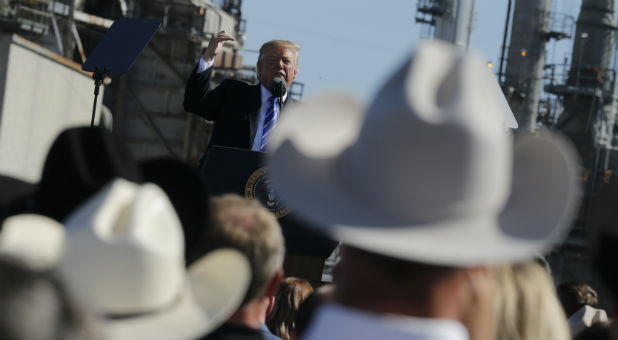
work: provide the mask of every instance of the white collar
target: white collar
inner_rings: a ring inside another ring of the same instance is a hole
[[[464,340],[470,339],[465,327],[457,321],[445,319],[431,319],[392,314],[378,314],[352,309],[339,304],[327,303],[318,309],[313,320],[303,335],[302,339],[428,339],[436,340],[443,339],[455,340],[457,339]]]
[[[265,103],[272,95],[268,89],[263,86],[265,85],[261,84],[260,89],[261,87],[261,101],[262,107]],[[282,100],[284,103],[288,95],[287,90],[282,99]]]

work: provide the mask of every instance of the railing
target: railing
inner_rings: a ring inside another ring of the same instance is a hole
[[[438,17],[444,15],[446,12],[446,8],[442,5],[440,0],[418,0],[417,5],[417,9],[415,18],[415,22],[433,25],[436,23],[434,17]]]
[[[546,40],[553,39],[551,38],[558,40],[566,38],[571,38],[573,35],[575,27],[575,18],[571,15],[566,14],[562,13],[551,12],[549,15],[549,27],[548,32],[545,33]]]
[[[549,64],[545,66],[545,72],[544,76],[545,82],[545,88],[547,92],[558,95],[562,95],[572,93],[576,93],[599,96],[609,100],[613,97],[614,88],[616,84],[616,69],[597,68],[587,66],[577,67],[567,64]]]
[[[7,23],[12,21],[20,30],[43,35],[49,32],[51,21],[51,14],[47,11],[48,3],[41,3],[31,4],[27,1],[19,1],[14,3],[8,8],[3,8],[3,13],[6,14],[4,22]]]

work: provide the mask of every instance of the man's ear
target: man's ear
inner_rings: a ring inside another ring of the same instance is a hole
[[[275,296],[269,296],[268,299],[268,305],[266,310],[266,314],[265,315],[267,316],[271,314],[274,308],[275,300]]]
[[[295,79],[297,75],[298,71],[298,65],[296,65],[294,69],[294,76],[293,78]]]
[[[260,80],[261,82],[261,71],[260,73],[261,66],[261,62],[259,59],[256,65],[256,76],[259,82]]]
[[[275,296],[278,290],[280,284],[283,278],[283,270],[281,267],[272,277],[269,283],[268,284],[265,294],[265,296],[271,297]]]

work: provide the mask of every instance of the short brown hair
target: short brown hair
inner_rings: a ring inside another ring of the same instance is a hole
[[[557,289],[558,296],[568,318],[569,317],[576,313],[580,309],[586,305],[596,308],[599,308],[599,301],[597,292],[592,287],[585,283],[576,281],[568,281],[560,284]]]
[[[208,233],[206,250],[213,250],[217,248],[226,247],[237,249],[246,255],[251,263],[252,279],[242,304],[243,305],[260,297],[264,293],[269,281],[278,270],[282,268],[285,252],[284,239],[278,222],[275,216],[256,201],[248,200],[232,193],[218,197],[212,198],[210,206],[212,222]]]
[[[294,61],[297,66],[298,64],[298,59],[300,48],[300,46],[290,41],[286,40],[272,40],[263,44],[259,50],[258,63],[262,60],[266,51],[273,47],[278,46],[284,46],[288,47],[294,51],[295,56]]]

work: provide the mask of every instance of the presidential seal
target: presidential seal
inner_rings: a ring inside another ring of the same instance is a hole
[[[245,198],[253,200],[257,200],[261,203],[278,218],[281,218],[287,215],[291,211],[287,204],[281,201],[275,191],[272,182],[268,176],[269,168],[263,167],[255,171],[248,179],[245,186]]]

